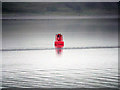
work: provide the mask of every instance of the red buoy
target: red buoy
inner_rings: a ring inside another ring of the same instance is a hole
[[[56,40],[55,43],[54,43],[56,48],[63,48],[64,44],[63,37],[61,34],[56,34],[55,39]]]

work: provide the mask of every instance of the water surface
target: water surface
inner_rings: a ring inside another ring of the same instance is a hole
[[[89,87],[96,88],[106,88],[104,87],[117,88],[118,86],[118,56],[117,58],[118,53],[118,49],[92,49],[86,50],[88,49],[85,49],[81,50],[63,50],[62,54],[58,55],[54,50],[50,50],[30,51],[13,51],[3,52],[3,87],[21,87],[21,88],[25,87],[38,88],[42,87],[49,88],[91,88]]]
[[[118,43],[118,36],[117,19],[113,18],[85,19],[83,19],[30,19],[32,20],[26,19],[4,19],[3,22],[3,59],[2,70],[3,68],[2,75],[2,87],[18,87],[22,88],[26,87],[33,88],[38,88],[42,87],[49,88],[91,88],[89,87],[96,88],[103,88],[107,87],[112,88],[118,88],[118,47],[117,49]],[[62,33],[64,37],[65,45],[64,49],[58,51],[54,49],[54,42],[56,33]]]

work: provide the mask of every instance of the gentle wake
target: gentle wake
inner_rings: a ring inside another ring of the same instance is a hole
[[[1,51],[22,51],[35,50],[48,50],[61,49],[100,49],[107,48],[105,49],[110,48],[119,48],[120,46],[101,46],[97,47],[93,46],[95,47],[72,47],[58,48],[29,48],[15,49],[4,49],[0,50]]]

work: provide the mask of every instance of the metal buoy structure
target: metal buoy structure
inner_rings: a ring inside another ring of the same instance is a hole
[[[63,48],[64,46],[63,35],[61,34],[56,34],[55,39],[55,40],[54,44],[56,48]]]

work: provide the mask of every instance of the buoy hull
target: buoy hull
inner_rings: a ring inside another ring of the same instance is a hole
[[[58,48],[63,48],[64,44],[64,42],[62,41],[55,41],[55,47]]]

